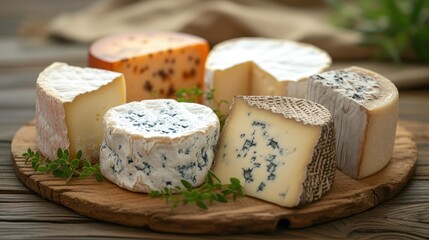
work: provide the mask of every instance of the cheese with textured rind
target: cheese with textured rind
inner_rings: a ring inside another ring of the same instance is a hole
[[[312,76],[309,82],[307,98],[317,102],[325,106],[331,111],[335,123],[337,143],[337,167],[345,173],[353,178],[360,179],[371,175],[379,171],[388,164],[392,156],[395,137],[398,114],[398,101],[399,97],[397,89],[391,81],[372,71],[357,67],[351,67],[344,69],[325,72],[321,74]]]
[[[51,159],[56,159],[57,148],[69,149],[72,158],[79,149],[83,152],[83,157],[94,162],[98,162],[100,145],[102,141],[104,132],[102,120],[104,113],[110,108],[125,103],[125,81],[122,74],[104,70],[70,66],[64,63],[53,63],[41,72],[37,80],[36,93],[36,142],[40,152]]]
[[[206,106],[194,103],[180,103],[173,100],[160,99],[156,100],[144,100],[140,102],[132,102],[111,109],[104,115],[105,133],[105,139],[101,148],[100,159],[100,171],[109,180],[121,187],[138,192],[148,192],[165,188],[173,188],[177,186],[182,186],[180,180],[184,179],[196,186],[202,184],[212,164],[215,150],[219,135],[219,120],[212,110]]]
[[[207,41],[199,37],[183,33],[163,32],[141,32],[139,33],[127,33],[109,36],[98,40],[92,44],[89,50],[89,66],[104,69],[120,72],[124,74],[127,86],[127,102],[158,98],[174,98],[176,90],[183,88],[191,88],[197,86],[201,88],[203,84],[204,66],[209,47]]]
[[[315,201],[323,196],[330,188],[333,182],[335,170],[335,138],[333,121],[329,112],[326,108],[319,104],[303,99],[275,96],[241,96],[235,98],[220,138],[215,159],[214,173],[224,182],[228,182],[231,177],[239,178],[244,187],[245,194],[254,197],[286,207],[291,207]]]
[[[329,67],[331,63],[331,59],[325,51],[308,44],[300,43],[286,40],[262,38],[239,38],[225,41],[215,46],[209,54],[206,62],[205,87],[207,90],[214,89],[214,98],[217,102],[225,100],[231,103],[233,97],[237,95],[272,95],[298,97],[305,97],[306,85],[309,76],[322,72]],[[225,115],[228,110],[228,104],[221,104],[220,109]],[[217,104],[207,100],[205,103],[210,106]]]

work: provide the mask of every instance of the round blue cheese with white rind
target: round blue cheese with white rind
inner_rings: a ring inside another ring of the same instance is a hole
[[[104,115],[105,135],[100,152],[100,170],[104,177],[121,187],[136,192],[148,192],[165,188],[173,188],[181,185],[180,179],[184,179],[197,186],[203,183],[206,176],[213,163],[214,153],[218,139],[220,126],[219,121],[213,110],[203,105],[192,103],[184,103],[168,99],[157,99],[128,103],[111,109]]]

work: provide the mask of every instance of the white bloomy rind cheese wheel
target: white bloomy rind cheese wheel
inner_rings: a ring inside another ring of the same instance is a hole
[[[108,111],[104,117],[105,131],[105,140],[101,146],[100,161],[100,171],[107,179],[123,188],[138,192],[148,192],[165,188],[172,188],[182,185],[180,180],[184,179],[197,186],[203,183],[207,174],[213,163],[214,153],[219,135],[219,120],[211,109],[203,105],[192,103],[180,103],[173,100],[160,99],[156,100],[144,100],[140,102],[133,102],[116,107]]]
[[[277,39],[261,38],[239,38],[223,42],[215,46],[209,54],[206,63],[205,86],[206,90],[214,89],[214,99],[217,101],[227,100],[230,104],[233,97],[237,95],[260,95],[300,97],[305,97],[307,80],[311,75],[319,73],[327,69],[331,63],[331,57],[324,51],[311,45],[297,42]],[[219,107],[223,113],[227,113],[229,107],[226,103]],[[208,101],[207,105],[214,104]]]
[[[36,91],[36,142],[40,152],[51,159],[56,159],[57,148],[69,149],[72,158],[80,149],[83,153],[83,157],[94,162],[98,162],[100,145],[103,139],[104,130],[102,120],[106,111],[112,107],[125,103],[126,98],[125,87],[125,81],[122,74],[114,72],[103,70],[70,66],[64,63],[53,63],[41,72],[37,80]]]
[[[326,108],[319,104],[303,99],[275,96],[241,96],[235,98],[219,141],[215,160],[214,173],[224,182],[228,182],[231,177],[238,178],[244,186],[245,195],[251,196],[286,207],[292,207],[317,200],[330,189],[333,182],[335,171],[335,137],[333,121],[329,112]]]
[[[356,179],[360,179],[371,175],[377,172],[386,166],[389,162],[391,158],[393,150],[398,116],[398,105],[399,95],[396,87],[391,81],[376,73],[366,69],[355,67],[351,67],[345,69],[327,72],[317,75],[311,77],[308,88],[307,98],[323,105],[329,109],[333,116],[335,124],[337,144],[337,167],[348,175]]]
[[[174,98],[176,90],[183,88],[203,87],[204,67],[209,48],[207,41],[199,37],[188,34],[171,32],[139,32],[135,33],[124,33],[105,37],[98,40],[92,44],[89,50],[89,56],[88,60],[89,66],[123,73],[125,77],[127,86],[127,102],[138,101],[145,99],[162,98]]]

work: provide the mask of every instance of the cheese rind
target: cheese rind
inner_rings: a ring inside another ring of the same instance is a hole
[[[197,86],[201,88],[203,83],[204,65],[208,52],[208,43],[204,39],[188,34],[168,32],[142,32],[138,33],[130,33],[114,35],[103,38],[93,43],[89,50],[89,66],[99,68],[120,72],[124,74],[127,86],[127,102],[138,101],[145,99],[162,98],[174,98],[176,90],[182,88],[191,88]]]
[[[330,188],[334,179],[335,167],[335,138],[332,118],[328,110],[319,104],[303,99],[275,96],[240,96],[235,98],[220,138],[215,159],[214,173],[224,182],[228,182],[231,177],[236,177],[243,183],[245,194],[286,207],[292,207],[315,201],[323,196]]]
[[[322,72],[329,67],[331,63],[331,59],[326,52],[311,45],[286,40],[262,38],[238,38],[223,42],[215,46],[209,54],[206,62],[205,87],[207,90],[214,89],[214,100],[219,101],[226,100],[231,102],[234,96],[239,95],[260,95],[300,97],[304,97],[306,90],[306,83],[309,76]],[[228,105],[223,105],[220,110],[225,114],[228,112]],[[212,105],[212,101],[206,101],[205,104]]]
[[[356,179],[361,179],[371,175],[381,170],[389,163],[393,150],[398,114],[398,101],[399,97],[398,92],[395,86],[391,81],[376,73],[366,69],[355,67],[326,72],[318,75],[311,76],[308,86],[307,98],[323,105],[331,111],[335,123],[337,143],[337,167],[346,174]]]
[[[105,139],[101,148],[100,159],[100,171],[109,180],[121,187],[138,192],[148,192],[165,188],[173,188],[177,186],[182,186],[180,180],[184,179],[191,182],[194,187],[202,184],[208,171],[212,165],[215,149],[219,135],[219,120],[211,109],[203,105],[192,103],[179,103],[174,100],[161,99],[157,100],[144,100],[140,102],[133,102],[110,109],[104,117],[105,131]]]
[[[41,72],[37,80],[36,91],[36,142],[40,152],[51,159],[56,159],[57,148],[68,149],[73,158],[79,149],[83,152],[83,157],[94,162],[98,162],[100,144],[101,144],[103,136],[103,130],[102,117],[109,108],[125,103],[125,82],[122,74],[103,70],[70,66],[64,63],[53,63]]]

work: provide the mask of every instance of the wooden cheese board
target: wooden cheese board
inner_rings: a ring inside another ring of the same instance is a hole
[[[398,124],[392,161],[379,173],[359,181],[352,179],[337,170],[332,189],[320,200],[308,205],[293,209],[285,208],[249,197],[239,198],[236,202],[222,203],[213,203],[208,210],[202,210],[195,206],[179,206],[173,210],[164,200],[151,198],[144,194],[131,192],[120,188],[106,180],[99,182],[94,179],[73,179],[67,184],[61,179],[41,173],[37,173],[31,168],[31,164],[26,164],[22,154],[29,148],[36,150],[35,135],[35,125],[33,121],[19,129],[13,139],[11,150],[15,165],[16,174],[24,184],[44,198],[67,207],[80,214],[104,221],[135,227],[146,228],[162,232],[193,234],[218,234],[264,232],[271,232],[281,228],[300,228],[356,214],[375,206],[393,197],[400,192],[414,173],[417,157],[416,145],[408,131]]]

